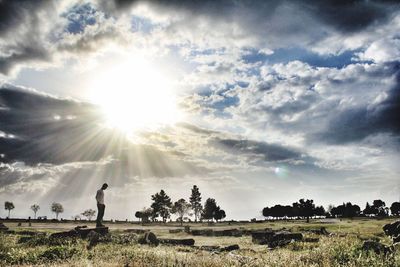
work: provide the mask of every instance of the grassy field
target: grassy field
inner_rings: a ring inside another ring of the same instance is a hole
[[[256,245],[252,243],[251,236],[233,237],[216,237],[192,236],[186,233],[170,234],[169,229],[179,228],[178,224],[142,226],[138,224],[108,224],[111,233],[106,242],[100,243],[89,251],[87,247],[88,241],[80,239],[70,239],[51,241],[45,235],[32,238],[18,233],[25,230],[49,233],[55,231],[72,229],[77,224],[67,223],[33,223],[31,227],[27,227],[26,223],[19,227],[14,223],[4,223],[11,229],[15,230],[17,234],[0,234],[0,266],[19,265],[71,266],[386,266],[400,266],[400,256],[399,249],[388,255],[378,255],[373,252],[366,252],[361,249],[363,242],[368,239],[377,240],[384,244],[390,245],[392,241],[383,234],[382,226],[394,219],[377,220],[369,219],[358,219],[354,220],[315,220],[308,223],[301,221],[293,221],[289,222],[277,221],[273,222],[232,224],[222,223],[211,226],[204,224],[189,224],[192,229],[206,228],[221,229],[263,229],[268,227],[275,229],[285,228],[301,232],[307,237],[320,237],[319,243],[294,242],[284,247],[271,250],[266,245]],[[168,238],[195,238],[195,247],[173,246],[161,245],[154,247],[138,244],[136,235],[132,233],[124,233],[124,229],[149,229],[159,237]],[[238,244],[241,249],[229,252],[211,252],[198,249],[197,246],[212,245],[224,246]],[[319,236],[306,232],[305,229],[314,229],[325,226],[332,235],[328,236]]]

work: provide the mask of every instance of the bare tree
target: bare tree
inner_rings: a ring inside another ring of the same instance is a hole
[[[5,209],[8,210],[8,218],[10,218],[10,211],[15,208],[15,207],[13,203],[14,202],[5,201]]]
[[[34,219],[36,219],[36,215],[38,210],[40,209],[40,206],[37,204],[33,204],[31,207],[32,211],[33,209],[34,215]]]
[[[89,221],[91,221],[91,218],[95,216],[96,212],[96,211],[92,209],[88,209],[86,210],[82,213],[80,214],[88,218]]]
[[[55,213],[56,214],[56,218],[58,221],[58,217],[59,213],[65,212],[64,211],[64,210],[63,206],[59,203],[53,202],[55,203],[52,203],[51,207],[51,211]]]

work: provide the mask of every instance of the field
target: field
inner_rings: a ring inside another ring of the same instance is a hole
[[[269,228],[277,229],[286,228],[294,232],[301,231],[306,238],[319,238],[319,242],[293,242],[283,247],[271,249],[264,245],[253,244],[251,236],[245,235],[238,237],[193,236],[183,232],[173,234],[169,233],[169,229],[180,229],[179,225],[170,223],[145,226],[127,223],[121,224],[108,224],[111,233],[104,242],[99,243],[91,249],[87,248],[88,240],[70,238],[50,241],[47,236],[49,233],[72,229],[78,224],[70,223],[33,223],[30,228],[25,222],[20,227],[15,223],[4,221],[5,225],[16,232],[12,234],[0,234],[0,266],[19,265],[75,266],[248,266],[400,266],[400,258],[399,249],[395,248],[393,253],[389,253],[385,255],[362,250],[364,240],[378,240],[385,245],[391,245],[392,241],[383,234],[382,225],[393,221],[393,219],[376,220],[372,219],[336,220],[326,220],[312,220],[309,224],[302,221],[282,221],[255,223],[222,223],[209,226],[205,224],[189,224],[192,229],[240,229],[253,230]],[[157,246],[141,245],[137,243],[137,234],[123,232],[127,229],[143,229],[150,230],[161,238],[195,238],[195,246],[177,246],[161,245]],[[214,251],[207,251],[198,247],[203,246],[226,246],[238,244],[241,249],[228,252]],[[319,235],[308,232],[307,229],[317,229],[324,226],[331,235]],[[25,231],[39,231],[45,234],[32,237]],[[90,227],[94,225],[85,223]]]

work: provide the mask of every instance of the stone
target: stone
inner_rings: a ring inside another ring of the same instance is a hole
[[[75,230],[74,229],[69,231],[63,232],[52,233],[50,236],[50,238],[73,238],[80,237],[79,233]]]
[[[286,231],[279,231],[275,232],[271,230],[268,229],[267,231],[256,231],[252,232],[252,242],[256,244],[264,245],[268,245],[270,248],[274,248],[280,246],[284,246],[288,244],[293,241],[299,241],[303,240],[303,235],[300,233],[294,233]]]
[[[195,244],[195,240],[191,238],[187,239],[159,239],[160,243],[165,244],[172,245],[176,245],[193,246]]]
[[[103,236],[109,233],[109,229],[108,227],[104,227],[88,228],[77,228],[76,226],[75,231],[77,231],[78,232],[81,238],[86,238],[91,231],[93,231],[99,234],[99,235],[103,235]]]
[[[3,224],[5,223],[0,222],[0,231],[7,231],[10,229],[8,227]]]
[[[183,229],[171,229],[170,228],[169,233],[176,234],[174,233],[179,233],[183,232]]]
[[[87,238],[89,242],[88,243],[87,249],[90,249],[98,244],[100,238],[100,234],[93,230],[92,230],[88,233]]]
[[[140,238],[139,236],[138,243],[141,244],[145,244],[153,246],[158,246],[159,242],[159,241],[155,234],[151,232],[145,232]]]
[[[234,245],[230,245],[219,249],[219,251],[223,252],[227,252],[235,250],[239,250],[240,249],[239,245],[235,244]]]
[[[362,250],[367,251],[371,250],[375,252],[377,254],[382,254],[382,253],[386,255],[386,254],[391,252],[392,251],[391,248],[380,243],[375,241],[366,241],[363,243]]]

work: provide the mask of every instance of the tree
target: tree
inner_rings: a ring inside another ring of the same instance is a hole
[[[14,206],[13,202],[5,201],[5,210],[8,210],[8,218],[10,218],[10,211],[16,207]]]
[[[214,213],[214,219],[218,222],[220,220],[225,218],[226,216],[225,211],[221,209],[220,208],[218,205]]]
[[[300,216],[305,217],[306,217],[307,221],[308,224],[309,222],[309,218],[314,215],[315,215],[315,205],[313,202],[313,200],[307,199],[308,200],[300,199],[299,202],[293,203],[293,207],[297,209]]]
[[[91,218],[95,216],[96,212],[96,211],[92,209],[88,209],[86,210],[82,213],[80,214],[88,218],[89,221],[91,221]]]
[[[55,213],[56,214],[56,218],[58,221],[58,217],[59,213],[65,212],[64,211],[64,210],[63,206],[59,203],[53,202],[55,203],[52,203],[51,207],[51,211]]]
[[[393,202],[390,208],[391,212],[391,214],[395,216],[399,216],[400,214],[400,202]]]
[[[180,199],[173,204],[171,212],[178,215],[178,219],[180,220],[181,226],[183,223],[183,217],[184,215],[189,213],[190,208],[190,204],[186,202],[186,200],[182,198],[183,199]]]
[[[360,213],[360,208],[358,205],[354,205],[350,202],[348,202],[348,203],[340,205],[337,207],[333,207],[330,212],[332,216],[339,217],[350,218],[358,216]]]
[[[36,216],[37,212],[40,208],[40,206],[36,204],[33,204],[31,207],[32,211],[33,209],[34,215],[34,219],[36,219]]]
[[[195,216],[195,222],[197,222],[197,219],[200,218],[201,214],[203,208],[201,202],[201,192],[200,194],[199,189],[195,184],[191,190],[191,195],[189,199],[190,204]]]
[[[139,219],[139,221],[142,219],[143,215],[144,214],[140,211],[136,211],[135,213],[135,217]]]
[[[161,190],[160,193],[156,193],[156,194],[151,196],[153,202],[151,205],[152,211],[153,209],[153,213],[152,215],[153,219],[158,218],[156,217],[160,216],[165,224],[166,220],[166,219],[170,217],[170,210],[172,206],[172,203],[170,197],[166,194],[164,190]]]
[[[375,215],[379,216],[384,217],[388,215],[388,213],[385,202],[379,199],[373,201],[373,207],[374,207],[376,212]]]
[[[148,222],[149,221],[149,217],[152,215],[153,211],[151,208],[144,208],[140,211],[136,211],[135,216],[137,218],[142,221],[142,223]]]
[[[204,206],[204,208],[202,212],[202,218],[208,220],[213,220],[215,212],[217,209],[217,205],[215,199],[211,198],[208,198],[205,203]]]
[[[366,215],[372,215],[376,213],[374,208],[367,202],[366,205],[365,209],[363,210],[363,214]]]

